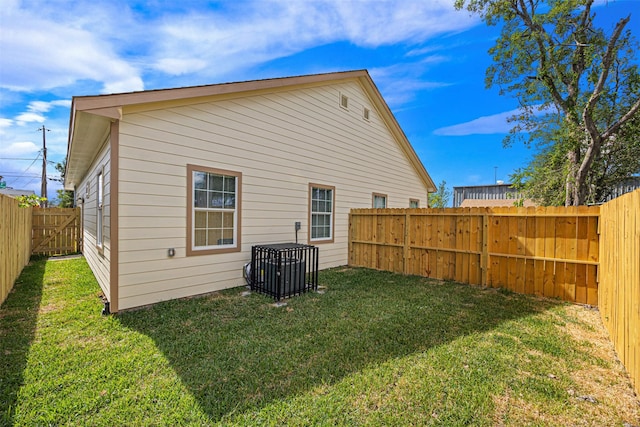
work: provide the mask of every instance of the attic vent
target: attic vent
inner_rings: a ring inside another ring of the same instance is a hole
[[[370,111],[369,109],[365,107],[363,110],[363,118],[368,121],[369,121],[370,117]]]
[[[347,109],[348,107],[348,98],[346,95],[342,94],[340,94],[340,106],[343,108]]]

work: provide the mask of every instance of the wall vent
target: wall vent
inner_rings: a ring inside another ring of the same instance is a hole
[[[340,94],[340,106],[343,108],[348,109],[348,100],[349,100],[347,96],[343,94]]]
[[[370,111],[369,109],[365,107],[363,110],[363,118],[367,121],[371,120],[370,119]]]

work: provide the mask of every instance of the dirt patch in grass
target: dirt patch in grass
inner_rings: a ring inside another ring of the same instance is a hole
[[[625,369],[617,357],[613,346],[604,327],[598,310],[576,305],[566,306],[565,313],[570,317],[564,326],[559,326],[575,340],[583,344],[583,348],[595,359],[595,363],[585,363],[582,368],[572,373],[571,377],[578,385],[577,390],[568,390],[574,399],[582,400],[581,407],[586,419],[611,415],[605,412],[614,408],[618,416],[626,420],[631,425],[640,425],[640,402],[635,394]]]
[[[39,310],[39,314],[46,314],[54,311],[59,310],[59,306],[56,304],[50,303],[52,304],[45,305],[40,307]]]
[[[532,399],[530,395],[522,395],[519,388],[508,387],[500,394],[493,396],[494,412],[492,420],[495,426],[516,425],[565,425],[588,426],[620,425],[621,419],[624,426],[640,426],[640,402],[636,396],[623,366],[617,358],[597,310],[589,307],[567,304],[556,310],[551,310],[546,313],[559,333],[575,343],[564,348],[575,348],[571,353],[550,357],[542,351],[533,349],[527,350],[518,371],[518,384],[522,382],[532,385],[533,389],[558,388],[554,401]],[[548,372],[540,371],[533,373],[527,370],[546,357],[548,362]],[[564,408],[559,405],[564,401]]]

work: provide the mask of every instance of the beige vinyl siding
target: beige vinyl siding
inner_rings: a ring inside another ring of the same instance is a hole
[[[251,246],[256,244],[295,241],[294,221],[300,221],[303,227],[298,233],[299,242],[308,243],[309,183],[319,183],[335,187],[334,243],[320,244],[320,268],[347,264],[348,213],[350,208],[370,207],[372,192],[388,194],[388,207],[405,207],[409,198],[425,199],[427,190],[358,83],[353,82],[313,87],[170,108],[135,112],[125,110],[120,126],[119,265],[120,309],[244,284],[241,273],[242,265],[250,260]],[[186,257],[187,163],[242,172],[242,251],[235,253]],[[339,92],[349,96],[349,111],[339,107]],[[362,118],[363,107],[370,108],[369,122]],[[168,248],[176,248],[176,257],[168,258]]]
[[[110,267],[111,245],[110,235],[111,197],[110,184],[111,180],[110,165],[110,147],[108,142],[100,151],[94,162],[78,188],[80,192],[79,196],[84,198],[82,210],[83,236],[83,254],[91,267],[98,282],[105,296],[110,300]],[[103,171],[104,188],[103,201],[103,251],[100,255],[96,242],[97,196],[98,175],[99,171]]]

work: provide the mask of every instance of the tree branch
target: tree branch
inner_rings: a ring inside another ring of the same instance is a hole
[[[613,124],[602,134],[602,138],[606,139],[617,132],[621,126],[631,119],[634,115],[640,111],[640,98],[635,103],[629,110],[626,114],[619,119]]]
[[[590,126],[596,127],[592,120],[591,114],[597,100],[600,96],[609,73],[609,71],[614,60],[615,46],[624,28],[630,19],[630,14],[627,17],[620,20],[617,24],[609,42],[603,60],[602,70],[597,83],[583,111],[583,118],[591,135],[592,133]],[[587,120],[592,123],[587,124]]]

